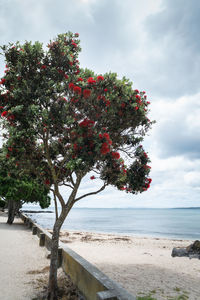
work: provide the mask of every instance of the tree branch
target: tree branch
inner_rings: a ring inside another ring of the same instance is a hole
[[[72,174],[70,174],[70,177],[72,185],[75,186],[75,185]]]
[[[58,185],[61,186],[63,185],[69,187],[73,189],[73,187],[69,184],[67,184],[63,182],[60,184]]]
[[[94,195],[104,190],[105,188],[108,184],[104,184],[100,189],[94,192],[88,193],[79,197],[74,200],[74,202],[76,202],[85,197],[92,195]]]

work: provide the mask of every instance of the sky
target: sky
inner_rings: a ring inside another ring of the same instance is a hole
[[[148,99],[151,103],[150,119],[156,121],[143,144],[151,159],[151,176],[153,181],[150,189],[146,192],[136,195],[128,194],[110,187],[99,195],[82,200],[76,206],[83,207],[182,207],[200,206],[200,87],[199,83],[200,73],[200,42],[199,35],[200,21],[199,17],[200,5],[199,0],[84,0],[59,0],[55,1],[49,0],[0,0],[0,45],[6,44],[10,42],[30,40],[34,41],[38,40],[46,44],[58,34],[70,31],[80,33],[82,51],[79,58],[81,66],[93,69],[96,73],[103,74],[110,71],[118,73],[119,78],[125,76],[133,82],[133,88],[146,91]],[[98,180],[91,181],[89,177],[82,184],[79,194],[90,192],[102,186]],[[0,75],[3,76],[5,61],[0,56]],[[62,189],[63,195],[67,199],[67,191]]]

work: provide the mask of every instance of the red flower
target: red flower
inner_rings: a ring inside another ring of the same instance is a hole
[[[96,98],[99,100],[103,99],[102,98],[102,96],[100,95]]]
[[[120,190],[126,190],[126,187],[121,187]]]
[[[45,183],[46,185],[50,185],[50,181],[47,179],[46,178]]]
[[[11,153],[13,149],[12,147],[8,147],[8,149]]]
[[[74,150],[77,151],[78,149],[78,145],[75,143],[73,146]]]
[[[137,93],[139,93],[139,90],[136,89],[134,92]]]
[[[79,94],[80,96],[81,92],[81,88],[78,86],[74,86],[73,91],[74,89],[74,92]]]
[[[104,79],[104,77],[100,75],[98,76],[97,77],[98,82],[99,81],[103,81]]]
[[[101,154],[105,155],[106,154],[110,151],[109,145],[105,142],[102,144],[101,151],[100,149]]]
[[[89,98],[91,94],[91,90],[87,89],[83,90],[83,95],[85,99]]]
[[[3,78],[2,79],[0,82],[0,84],[4,84],[6,80]]]
[[[46,65],[42,65],[41,68],[42,69],[46,69],[48,67]]]
[[[102,139],[103,138],[102,134],[99,134],[99,138]]]
[[[83,81],[83,78],[80,77],[76,80],[79,81]]]
[[[103,136],[104,137],[108,140],[110,139],[110,137],[108,133],[104,133]]]
[[[77,46],[78,45],[74,42],[70,43],[76,48]]]
[[[5,107],[1,106],[0,105],[0,109],[3,109]]]
[[[89,77],[87,81],[88,81],[89,85],[90,84],[96,83],[96,79],[95,81],[93,77]]]
[[[95,176],[91,176],[90,179],[93,180],[95,179]]]
[[[106,102],[106,106],[110,106],[110,101],[108,99]]]
[[[135,109],[136,110],[138,110],[140,108],[136,106]]]
[[[79,124],[80,127],[86,127],[84,128],[89,127],[89,128],[92,127],[95,123],[95,122],[91,120],[87,119],[85,119],[80,123]]]
[[[66,74],[64,74],[64,77],[67,79],[70,77]]]
[[[107,92],[109,90],[106,88],[105,87],[104,92]]]
[[[117,159],[121,158],[120,157],[120,154],[117,152],[113,152],[111,153],[112,157],[112,158]]]
[[[147,156],[146,152],[144,152],[144,156],[147,158],[148,158],[148,154]]]
[[[74,83],[69,83],[68,87],[69,85],[69,89],[74,89]]]
[[[75,33],[75,37],[79,37],[79,33]]]
[[[7,153],[6,158],[9,158],[11,156],[8,154]]]
[[[80,100],[78,99],[72,98],[71,101],[72,103],[76,103]]]
[[[147,104],[150,104],[149,100],[148,102],[147,100]]]
[[[127,105],[124,103],[122,103],[121,106],[123,108]]]
[[[13,114],[8,116],[8,120],[14,120],[15,118],[15,116]]]
[[[7,111],[3,111],[5,112],[2,112],[1,116],[4,117],[9,113]]]

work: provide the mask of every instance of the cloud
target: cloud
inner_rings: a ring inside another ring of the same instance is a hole
[[[170,0],[162,2],[163,9],[160,11],[148,17],[145,22],[145,29],[147,32],[147,40],[150,51],[150,55],[146,58],[151,61],[147,66],[147,74],[151,73],[154,80],[150,81],[149,87],[154,90],[157,88],[157,92],[156,95],[165,96],[179,97],[186,94],[190,95],[199,92],[200,61],[200,42],[198,38],[200,23],[199,15],[200,3],[198,0],[188,1]],[[152,56],[152,51],[156,53]]]
[[[200,172],[198,171],[193,171],[191,172],[187,172],[189,173],[185,174],[184,179],[186,184],[193,187],[197,187],[200,191]]]
[[[200,130],[200,123],[199,119],[200,109],[200,93],[192,96],[186,96],[176,99],[170,101],[160,100],[156,101],[152,106],[152,111],[153,117],[158,122],[153,126],[152,135],[151,137],[154,141],[154,150],[159,156],[163,157],[176,156],[183,155],[192,158],[200,158],[200,138],[199,134]]]
[[[104,73],[110,71],[117,72],[119,77],[126,76],[131,80],[136,88],[147,91],[152,104],[150,118],[157,121],[149,135],[144,141],[145,148],[152,160],[152,170],[151,175],[153,179],[152,186],[149,191],[136,196],[124,193],[110,187],[98,195],[83,199],[78,205],[83,206],[112,207],[137,206],[156,207],[185,206],[198,205],[199,194],[200,146],[200,118],[200,92],[199,88],[200,66],[200,41],[198,37],[200,21],[199,16],[200,2],[196,0],[189,1],[157,0],[108,0],[78,0],[74,1],[66,0],[44,0],[40,1],[26,0],[0,0],[0,45],[10,42],[30,40],[34,41],[39,40],[45,44],[59,33],[70,31],[80,33],[82,51],[80,55],[81,66],[92,69],[97,73]],[[79,194],[88,192],[99,187],[98,181],[92,181],[87,178],[83,183]],[[0,56],[0,73],[3,74],[4,59]],[[67,201],[69,193],[64,187],[62,193]]]

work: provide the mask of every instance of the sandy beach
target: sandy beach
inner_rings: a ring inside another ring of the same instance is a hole
[[[149,295],[158,300],[169,299],[177,299],[181,300],[185,299],[196,300],[200,300],[200,260],[196,259],[191,259],[184,257],[178,257],[172,258],[171,254],[173,247],[185,247],[192,243],[192,241],[186,240],[174,240],[159,238],[147,238],[124,236],[120,236],[109,234],[102,234],[73,231],[67,232],[63,231],[60,238],[64,242],[75,251],[97,267],[111,278],[120,284],[131,293],[138,296]]]
[[[150,295],[155,299],[160,300],[168,299],[175,300],[186,300],[184,299],[196,300],[200,300],[200,260],[181,257],[171,258],[171,252],[174,247],[185,247],[192,243],[192,241],[186,240],[174,240],[159,238],[148,238],[124,236],[109,234],[103,234],[75,231],[67,232],[63,231],[60,236],[60,240],[98,268],[126,289],[131,293],[140,297]],[[38,292],[37,287],[40,289],[45,284],[44,279],[47,280],[49,261],[47,258],[48,251],[44,248],[39,247],[37,237],[32,235],[30,230],[25,227],[20,219],[16,219],[12,226],[6,224],[6,218],[5,214],[0,213],[0,299],[9,300],[23,300],[33,299]]]

